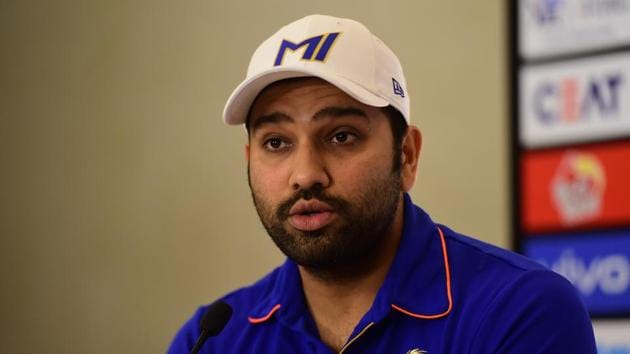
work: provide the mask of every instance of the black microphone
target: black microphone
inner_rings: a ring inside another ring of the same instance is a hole
[[[221,332],[228,322],[232,314],[232,308],[226,303],[222,301],[217,301],[208,307],[200,322],[201,332],[199,337],[190,354],[197,354],[206,340],[210,337],[218,335]]]

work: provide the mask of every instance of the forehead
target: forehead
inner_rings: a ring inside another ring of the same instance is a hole
[[[314,112],[326,107],[355,108],[362,110],[369,116],[378,115],[382,113],[380,108],[366,105],[356,100],[335,86],[321,79],[312,77],[305,77],[301,78],[294,78],[278,81],[269,85],[258,95],[251,107],[247,119],[247,125],[250,126],[261,116],[276,112],[281,112],[290,115],[295,112],[303,113]]]

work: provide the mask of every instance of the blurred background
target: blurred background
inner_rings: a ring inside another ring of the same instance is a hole
[[[1,295],[0,353],[163,353],[177,330],[198,306],[257,279],[284,260],[259,223],[247,188],[243,129],[222,124],[222,107],[234,87],[243,79],[250,56],[258,44],[283,25],[310,13],[319,13],[352,18],[365,24],[397,53],[405,69],[412,106],[412,121],[423,130],[424,140],[419,177],[411,196],[436,220],[482,240],[509,248],[511,244],[510,144],[508,12],[504,1],[329,1],[305,2],[287,1],[28,1],[0,1],[0,249]]]

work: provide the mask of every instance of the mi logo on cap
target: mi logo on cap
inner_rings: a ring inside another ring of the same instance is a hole
[[[285,54],[287,50],[295,51],[303,47],[306,47],[301,59],[303,60],[324,62],[327,56],[329,51],[341,32],[336,32],[332,33],[328,33],[306,39],[297,44],[285,39],[282,41],[273,66],[277,66],[281,65]]]
[[[392,77],[393,91],[395,95],[398,95],[404,98],[405,96],[404,90],[402,86],[398,81],[393,78]]]

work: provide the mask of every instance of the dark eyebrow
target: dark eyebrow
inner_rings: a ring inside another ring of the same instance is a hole
[[[345,116],[356,116],[368,119],[367,114],[361,109],[353,107],[340,107],[333,106],[329,107],[326,107],[318,111],[313,117],[314,121],[320,120],[326,117],[333,117],[333,118]],[[281,112],[275,112],[261,116],[254,120],[254,122],[251,127],[251,131],[253,132],[265,125],[270,124],[284,122],[290,123],[294,122],[293,118]]]
[[[283,113],[277,112],[273,112],[273,113],[266,115],[261,116],[257,118],[254,122],[251,127],[252,132],[267,124],[283,122],[293,122],[293,119],[289,116]]]
[[[332,106],[324,108],[319,111],[313,116],[313,120],[318,120],[325,117],[332,117],[353,116],[357,116],[362,117],[367,119],[368,117],[366,113],[362,110],[358,108],[352,107],[338,107]]]

